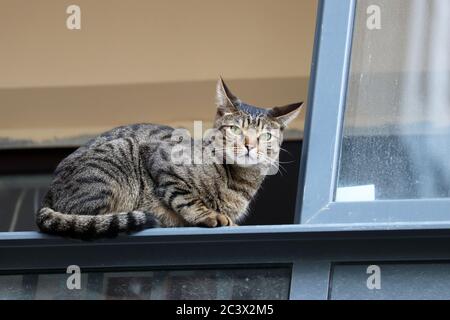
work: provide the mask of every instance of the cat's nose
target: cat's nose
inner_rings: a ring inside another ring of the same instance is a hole
[[[252,149],[256,147],[256,139],[252,136],[246,135],[248,136],[245,136],[244,144],[246,149],[248,154]]]
[[[247,151],[247,154],[249,154],[251,150],[252,150],[256,147],[254,146],[249,144],[245,144],[245,147]]]

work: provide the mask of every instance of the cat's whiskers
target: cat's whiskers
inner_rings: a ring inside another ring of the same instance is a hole
[[[280,150],[285,152],[291,156],[293,156],[291,152],[288,150],[284,148],[283,148],[280,146],[279,148]]]
[[[279,161],[272,159],[263,153],[262,154],[259,150],[258,153],[258,157],[260,157],[265,161],[271,166],[275,168],[283,170],[281,171],[277,171],[283,176],[283,171],[284,171],[284,173],[287,173],[287,170],[281,165]]]

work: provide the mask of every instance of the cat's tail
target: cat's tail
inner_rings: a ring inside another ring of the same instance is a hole
[[[102,238],[114,237],[121,233],[128,232],[134,232],[149,228],[159,227],[159,222],[154,216],[149,213],[140,211],[136,211],[95,215],[83,215],[60,213],[48,207],[43,207],[38,212],[36,216],[36,222],[39,228],[42,232],[75,238],[87,240]]]

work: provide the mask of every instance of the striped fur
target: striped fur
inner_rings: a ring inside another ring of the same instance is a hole
[[[278,148],[267,148],[264,158],[268,161],[251,165],[242,165],[231,163],[175,164],[171,158],[171,151],[176,142],[172,140],[173,128],[150,124],[136,124],[116,128],[101,135],[78,149],[61,162],[55,171],[54,178],[41,208],[36,214],[36,223],[42,232],[83,239],[92,239],[115,236],[121,233],[128,233],[159,226],[164,227],[197,226],[214,227],[235,225],[244,218],[249,204],[263,181],[262,169],[270,166],[278,157]],[[226,144],[234,147],[226,151],[238,155],[260,148],[257,135],[269,129],[276,131],[277,139],[273,145],[280,147],[284,126],[297,115],[300,104],[266,110],[245,104],[232,95],[221,79],[217,88],[218,110],[214,127],[222,133]],[[240,136],[230,134],[230,126],[237,126],[243,130]],[[216,141],[204,141],[200,148]],[[244,133],[251,128],[254,136]]]

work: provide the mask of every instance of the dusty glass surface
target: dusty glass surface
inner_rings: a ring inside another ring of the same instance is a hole
[[[450,196],[450,2],[446,0],[358,0],[354,30],[349,80],[343,130],[342,145],[335,201],[367,201],[387,199],[407,199],[446,198]]]
[[[161,271],[113,272],[98,273],[100,272],[81,273],[80,283],[81,289],[68,290],[67,283],[70,274],[61,273],[47,274],[7,275],[0,275],[0,299],[120,299],[178,299],[182,300],[203,299],[287,299],[289,291],[291,270],[286,267],[259,268],[251,267],[250,268],[228,269],[175,270]]]
[[[52,179],[52,175],[6,175],[0,177],[0,232],[17,231],[33,231],[37,230],[35,223],[35,214],[40,206],[43,198]]]
[[[42,202],[42,200],[52,179],[52,175],[6,175],[0,177],[0,232],[17,231],[36,231],[37,229],[35,222],[35,215]]]

